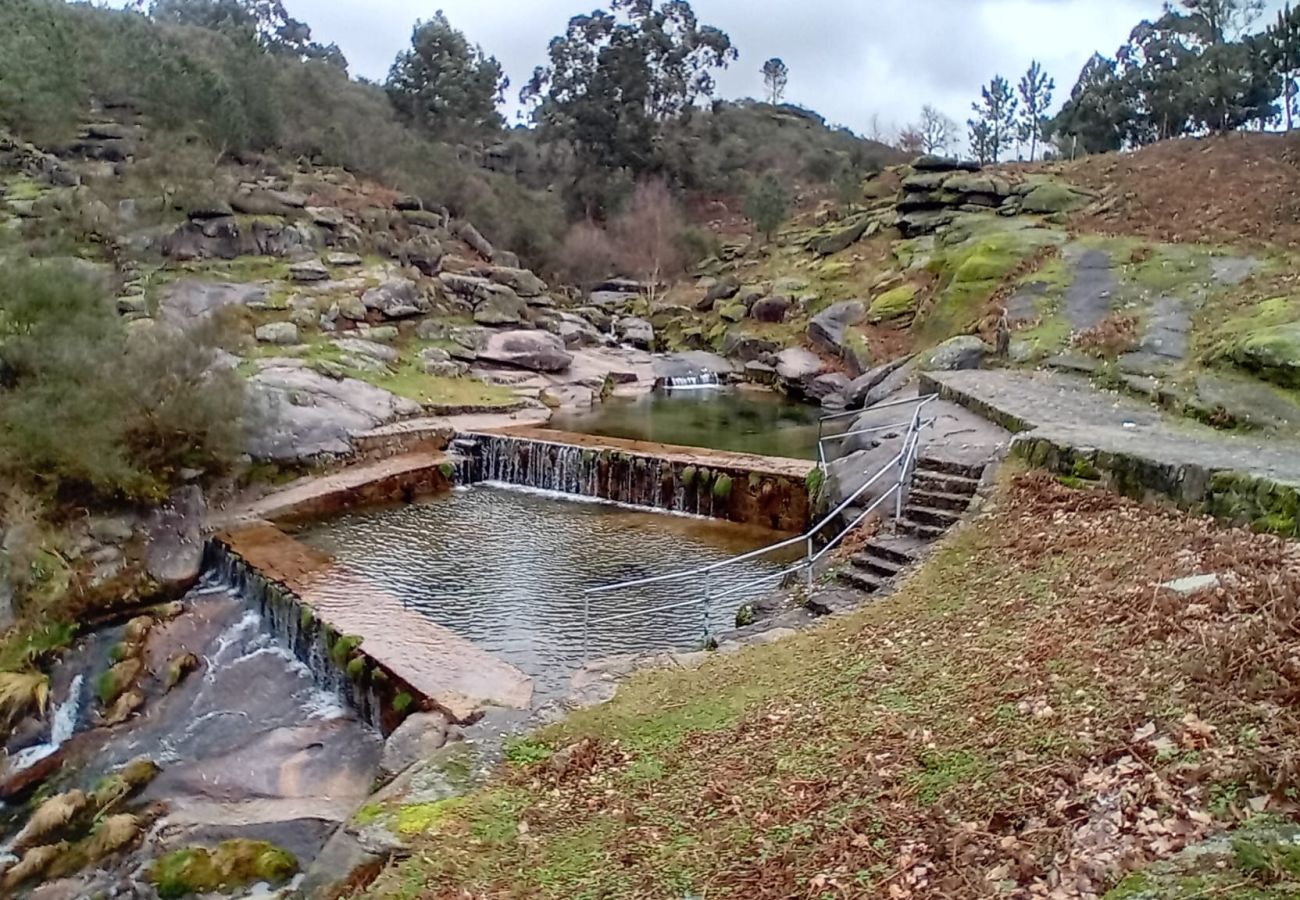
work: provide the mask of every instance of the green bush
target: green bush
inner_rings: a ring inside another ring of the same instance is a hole
[[[215,350],[202,329],[183,334],[160,328],[129,334],[114,311],[102,283],[65,265],[21,263],[0,268],[0,475],[38,488],[140,498],[162,496],[185,467],[221,468],[241,452],[244,387],[234,372],[214,372]]]

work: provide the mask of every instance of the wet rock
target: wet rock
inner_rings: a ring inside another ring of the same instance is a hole
[[[653,349],[655,338],[653,326],[647,320],[636,317],[625,317],[617,321],[615,328],[624,342],[639,349],[648,350]]]
[[[258,342],[277,345],[291,345],[299,343],[299,327],[290,321],[268,323],[257,327],[254,334]]]
[[[924,364],[925,369],[939,371],[952,371],[979,368],[991,349],[978,337],[971,335],[965,335],[952,338],[940,344],[930,352]]]
[[[366,309],[375,311],[386,318],[393,319],[405,318],[418,315],[422,312],[420,294],[416,283],[406,278],[394,278],[386,281],[382,284],[365,292],[360,300]]]
[[[166,690],[170,691],[180,684],[190,674],[200,669],[201,663],[198,657],[192,653],[185,653],[172,657],[168,663],[164,683]]]
[[[73,821],[90,809],[91,803],[90,799],[82,790],[72,790],[52,797],[40,804],[30,818],[11,843],[12,848],[20,852],[43,843],[49,843],[51,838],[55,837],[68,828]]]
[[[809,338],[818,346],[837,355],[843,352],[845,335],[848,327],[860,323],[866,317],[866,308],[862,302],[854,300],[836,303],[814,316],[808,327]]]
[[[449,723],[445,716],[438,712],[412,714],[389,736],[385,743],[380,763],[381,773],[388,777],[395,776],[416,762],[426,758],[447,743]]]
[[[573,361],[573,356],[565,349],[562,341],[556,335],[540,331],[507,331],[492,334],[485,346],[479,353],[480,360],[542,372],[558,372],[568,368]]]
[[[330,280],[330,274],[326,266],[317,260],[307,260],[290,265],[289,273],[292,280],[301,283],[309,283]]]
[[[175,590],[187,588],[197,579],[203,556],[202,522],[207,508],[202,490],[193,484],[177,489],[166,503],[152,513],[146,527],[146,568],[149,575],[165,589]]]
[[[63,747],[55,753],[43,758],[25,769],[15,772],[4,771],[0,778],[0,802],[11,803],[27,797],[62,768],[66,752]]]
[[[69,844],[58,844],[33,848],[24,854],[20,861],[6,871],[0,884],[8,891],[14,890],[22,885],[39,877],[61,856],[69,850]]]

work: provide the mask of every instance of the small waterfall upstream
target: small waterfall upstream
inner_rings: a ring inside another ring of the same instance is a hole
[[[709,389],[722,387],[722,381],[716,373],[706,370],[683,376],[667,376],[659,378],[655,385],[656,389],[668,391]]]
[[[748,483],[733,485],[733,476],[725,472],[665,459],[607,449],[597,449],[510,436],[475,435],[471,468],[472,481],[493,482],[604,500],[646,508],[720,518],[732,518],[732,491],[741,492]]]
[[[51,718],[51,729],[48,741],[25,749],[15,754],[10,761],[10,771],[20,772],[53,755],[75,734],[80,718],[82,706],[82,690],[85,676],[79,673],[73,679],[69,687],[67,696],[62,704],[58,705]]]

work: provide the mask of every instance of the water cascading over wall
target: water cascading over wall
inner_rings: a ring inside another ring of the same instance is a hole
[[[809,525],[810,505],[805,480],[796,476],[741,467],[733,454],[695,451],[657,455],[608,447],[600,448],[495,433],[467,435],[460,447],[473,459],[467,470],[474,481],[497,482],[601,499],[661,510],[702,515],[791,532],[801,532]]]
[[[412,687],[360,650],[352,648],[344,654],[346,638],[317,618],[311,608],[286,586],[264,576],[221,540],[213,538],[205,546],[204,571],[213,573],[262,616],[266,628],[309,668],[320,685],[348,702],[364,720],[386,736],[424,699]]]

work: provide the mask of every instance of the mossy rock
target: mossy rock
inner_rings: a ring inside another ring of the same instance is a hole
[[[1264,379],[1287,388],[1300,388],[1300,321],[1287,324],[1259,329],[1249,333],[1238,342],[1228,353],[1232,361],[1243,368],[1256,373]]]
[[[103,707],[109,707],[130,688],[143,671],[143,663],[139,658],[133,657],[117,663],[101,675],[97,684],[97,695]]]
[[[192,653],[185,653],[173,657],[168,664],[165,679],[165,687],[169,691],[177,686],[190,674],[198,670],[201,664],[198,656]]]
[[[698,469],[694,466],[686,466],[681,473],[681,481],[684,487],[688,488],[692,487],[698,475]]]
[[[347,635],[339,638],[334,642],[330,650],[331,657],[338,666],[342,667],[347,665],[354,652],[363,644],[363,638],[355,635]]]
[[[910,284],[905,284],[879,295],[872,303],[869,309],[869,316],[872,321],[885,321],[905,317],[916,310],[917,288]]]
[[[1048,181],[1036,186],[1023,197],[1022,210],[1027,213],[1050,214],[1066,212],[1076,209],[1088,202],[1088,196],[1065,184]]]
[[[722,319],[733,323],[742,321],[746,318],[748,311],[744,304],[740,302],[733,302],[723,305],[719,310],[719,314]]]
[[[412,706],[414,699],[410,693],[404,692],[400,692],[394,697],[391,705],[394,712],[398,714],[402,714],[408,711]]]
[[[288,881],[298,870],[298,861],[287,851],[268,842],[243,839],[223,841],[214,848],[188,847],[174,851],[154,861],[148,869],[147,876],[162,898],[180,898],[192,894],[218,891],[228,893],[261,882],[278,885]]]
[[[733,486],[733,482],[730,476],[723,474],[719,474],[713,485],[712,491],[715,498],[719,500],[725,500],[729,498],[731,494]]]

